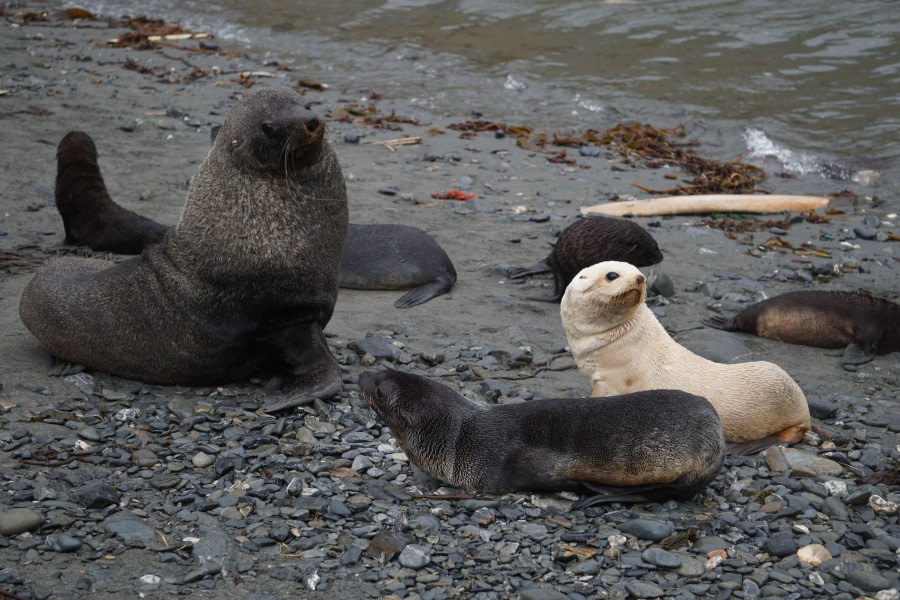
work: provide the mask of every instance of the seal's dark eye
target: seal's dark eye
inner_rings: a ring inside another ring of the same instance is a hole
[[[262,132],[268,137],[274,137],[276,133],[276,128],[272,124],[268,122],[264,122],[261,126]]]
[[[613,281],[619,277],[619,274],[615,272],[608,272],[605,277],[609,281]]]

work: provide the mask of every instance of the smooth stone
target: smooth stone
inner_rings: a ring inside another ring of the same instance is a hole
[[[778,446],[772,446],[764,451],[765,460],[770,471],[777,472],[782,472],[787,471],[790,467],[782,451],[782,448]]]
[[[43,517],[35,511],[27,508],[14,508],[7,511],[0,513],[0,535],[7,536],[12,536],[29,531],[33,530],[39,527],[43,521]]]
[[[430,552],[424,547],[414,544],[409,544],[401,551],[397,561],[404,567],[416,570],[423,568],[429,563],[431,559]]]
[[[824,500],[821,507],[821,512],[832,518],[840,520],[847,520],[849,516],[849,512],[844,503],[838,496],[830,496]]]
[[[159,461],[158,456],[152,451],[145,449],[137,449],[132,454],[132,462],[139,467],[144,468],[154,467]]]
[[[864,591],[871,592],[875,592],[891,588],[891,584],[888,579],[876,573],[862,570],[858,570],[846,574],[846,579],[850,584]]]
[[[619,525],[619,530],[624,533],[635,536],[639,539],[648,540],[658,542],[672,534],[673,526],[663,522],[655,520],[642,518],[627,520]]]
[[[768,354],[768,349],[748,337],[725,331],[707,328],[690,330],[678,333],[673,337],[677,342],[689,350],[707,359],[715,362],[733,364],[761,360]]]
[[[407,538],[401,534],[393,532],[381,532],[372,539],[366,550],[368,555],[382,563],[386,563],[403,550],[408,542]]]
[[[55,552],[64,553],[75,552],[84,544],[81,540],[65,534],[56,534],[47,537],[47,545]]]
[[[688,578],[694,578],[702,576],[705,571],[703,563],[696,559],[691,557],[683,557],[681,566],[677,570],[678,575]]]
[[[800,561],[814,566],[818,566],[823,562],[833,558],[831,554],[826,547],[820,544],[810,544],[801,548],[797,551],[797,555]]]
[[[843,469],[837,462],[811,454],[807,452],[793,448],[783,448],[781,451],[794,475],[799,476],[817,477],[828,476],[837,477],[842,473]]]
[[[211,465],[214,461],[213,457],[209,455],[204,452],[200,451],[195,454],[192,458],[192,463],[195,468],[205,468]]]
[[[646,562],[661,567],[671,569],[678,569],[682,564],[682,559],[676,555],[669,552],[664,549],[652,547],[644,550],[641,555],[642,559]]]
[[[625,584],[625,587],[629,594],[636,598],[656,598],[664,596],[664,591],[659,587],[653,584],[637,581],[630,581]]]
[[[191,552],[193,556],[202,565],[206,563],[212,563],[224,567],[224,563],[234,557],[237,549],[234,539],[224,531],[219,529],[211,529],[204,534],[194,545]]]
[[[96,428],[90,425],[81,426],[77,431],[78,436],[85,440],[97,442],[103,438]]]
[[[807,402],[811,417],[822,419],[828,418],[835,414],[839,408],[837,404],[828,400],[818,397],[807,396]]]
[[[781,558],[794,554],[798,550],[798,545],[791,532],[787,531],[782,531],[771,534],[765,546],[766,551],[771,555]]]
[[[135,515],[127,511],[120,511],[109,516],[102,523],[102,527],[108,532],[117,536],[127,543],[158,544],[161,539],[153,527]]]
[[[569,600],[569,597],[561,592],[549,587],[531,587],[529,588],[524,588],[519,590],[518,597],[519,600]]]

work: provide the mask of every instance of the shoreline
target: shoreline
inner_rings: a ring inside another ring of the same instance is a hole
[[[48,355],[18,320],[18,299],[37,262],[8,273],[0,262],[0,515],[19,507],[37,512],[44,523],[27,534],[0,538],[0,591],[43,597],[113,597],[140,592],[152,597],[185,592],[219,598],[321,596],[327,598],[456,596],[558,598],[551,593],[616,598],[664,594],[703,597],[746,597],[780,588],[786,597],[875,595],[877,584],[896,588],[898,514],[881,516],[868,503],[872,494],[897,501],[897,483],[859,484],[865,476],[895,468],[900,354],[882,356],[850,373],[833,352],[701,329],[700,318],[741,307],[754,299],[796,289],[862,289],[895,299],[900,294],[896,242],[879,240],[866,230],[899,233],[896,198],[875,207],[866,189],[841,181],[817,180],[818,190],[799,190],[797,181],[769,175],[766,186],[776,193],[853,193],[833,198],[827,221],[784,221],[782,215],[761,216],[759,229],[716,230],[702,217],[634,218],[655,237],[666,258],[647,273],[666,273],[676,294],[650,304],[663,325],[691,350],[702,354],[749,346],[793,375],[811,401],[835,411],[813,422],[839,434],[835,441],[809,440],[796,449],[836,461],[840,470],[805,477],[778,469],[761,456],[730,459],[709,489],[691,502],[636,505],[572,513],[567,494],[484,496],[458,502],[412,497],[439,489],[412,470],[355,386],[359,372],[386,364],[432,377],[479,401],[498,392],[505,400],[586,395],[590,390],[567,353],[557,305],[528,301],[553,287],[546,275],[517,284],[505,278],[508,267],[529,265],[547,256],[556,234],[577,217],[579,208],[613,196],[636,195],[633,183],[656,188],[671,186],[676,169],[625,165],[617,157],[572,155],[577,164],[551,163],[549,156],[488,132],[462,139],[449,125],[467,120],[467,115],[435,116],[399,97],[376,100],[378,124],[348,112],[353,91],[304,89],[326,122],[347,181],[351,223],[404,223],[425,229],[448,252],[460,277],[451,293],[405,311],[392,308],[400,292],[342,290],[326,334],[345,371],[343,392],[337,399],[274,418],[254,412],[263,391],[255,382],[226,383],[213,389],[145,385],[98,373],[61,379],[47,377]],[[256,86],[294,82],[304,76],[238,50],[231,56],[165,46],[158,51],[103,47],[89,41],[116,37],[125,27],[81,28],[59,18],[12,27],[8,12],[0,27],[5,63],[0,71],[0,125],[6,141],[0,178],[0,249],[39,261],[58,253],[92,254],[61,246],[63,226],[52,202],[56,144],[69,129],[81,128],[95,138],[109,194],[125,207],[172,226],[178,221],[188,181],[209,148],[209,128],[221,122],[242,86],[241,72],[272,72],[284,77],[247,76]],[[815,569],[797,559],[797,549],[815,543],[829,547],[833,558]],[[679,568],[656,564],[643,552],[678,534],[665,550],[681,559]],[[349,347],[367,336],[378,339],[387,356],[366,358]],[[478,194],[470,203],[431,198],[452,188]],[[666,534],[621,526],[637,518],[649,520]],[[420,143],[391,149],[375,142],[419,136]],[[823,255],[796,253],[773,238],[800,249],[806,241]],[[375,546],[401,549],[382,562]],[[476,379],[467,382],[455,373],[462,363]],[[86,444],[87,455],[56,465]],[[196,66],[209,74],[191,80]],[[389,114],[418,124],[385,120]]]

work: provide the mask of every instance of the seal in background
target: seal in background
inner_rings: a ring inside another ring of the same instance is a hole
[[[552,272],[554,277],[554,292],[552,296],[530,298],[537,301],[559,302],[572,279],[582,269],[602,261],[615,260],[626,262],[639,266],[650,266],[662,261],[663,257],[654,238],[645,230],[635,223],[626,219],[601,216],[589,216],[572,223],[563,231],[549,256],[531,267],[512,269],[509,273],[510,279],[518,279],[537,274]]]
[[[900,305],[865,293],[832,291],[797,291],[783,294],[755,303],[730,318],[717,316],[702,320],[704,324],[721,330],[747,332],[762,337],[792,343],[825,348],[845,348],[841,362],[846,365],[864,364],[872,360],[875,355],[900,351]]]

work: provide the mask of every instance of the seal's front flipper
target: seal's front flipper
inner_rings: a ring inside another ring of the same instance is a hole
[[[720,316],[714,316],[700,321],[705,325],[714,328],[728,331],[729,330],[733,330],[733,319]]]
[[[322,327],[316,322],[303,322],[280,330],[270,335],[269,341],[281,352],[285,367],[284,371],[277,373],[275,378],[266,385],[267,390],[274,388],[276,397],[263,405],[262,409],[266,412],[281,411],[311,403],[315,399],[329,399],[341,391],[342,372],[326,341]]]
[[[52,377],[64,377],[82,372],[86,367],[80,364],[67,362],[60,359],[55,356],[51,355],[51,365],[48,371],[48,375]]]
[[[507,275],[509,279],[519,279],[539,274],[547,273],[552,271],[551,266],[547,263],[546,258],[529,267],[519,268],[512,268],[507,271]]]
[[[876,354],[875,349],[871,343],[856,339],[849,344],[844,351],[842,357],[842,364],[849,365],[858,365],[867,363],[873,360]]]
[[[669,484],[647,484],[632,486],[610,486],[579,480],[578,484],[586,490],[594,493],[597,495],[585,497],[574,503],[572,508],[578,510],[602,504],[616,502],[629,503],[662,501],[683,496],[683,488]]]
[[[412,290],[408,292],[395,301],[394,306],[401,309],[407,308],[421,304],[431,299],[449,292],[454,282],[448,277],[439,277],[433,281]]]
[[[340,367],[335,363],[330,365],[324,364],[313,370],[292,376],[284,380],[277,378],[269,382],[276,385],[279,389],[274,393],[272,398],[264,403],[261,408],[262,412],[271,413],[283,411],[310,404],[316,399],[326,400],[335,396],[342,390],[342,377]]]

